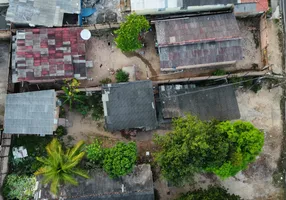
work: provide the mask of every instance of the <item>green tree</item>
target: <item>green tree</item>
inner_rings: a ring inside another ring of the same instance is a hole
[[[128,15],[125,22],[121,23],[120,28],[114,32],[118,35],[115,39],[118,48],[119,48],[124,52],[130,52],[142,48],[142,43],[139,39],[140,37],[140,33],[147,31],[150,27],[148,20],[143,16],[134,14],[133,12],[133,14]]]
[[[233,194],[229,194],[226,189],[219,187],[212,186],[205,190],[201,189],[200,189],[183,195],[176,200],[239,200],[242,199],[238,196]]]
[[[264,142],[264,134],[259,130],[253,126],[250,122],[246,122],[239,120],[232,123],[228,121],[222,122],[216,126],[216,130],[218,134],[223,135],[228,138],[229,146],[230,146],[228,154],[225,162],[222,166],[218,167],[211,167],[207,170],[213,172],[223,178],[225,178],[236,175],[239,171],[246,169],[249,163],[253,162],[262,150]]]
[[[83,177],[88,178],[88,176],[86,172],[82,170],[77,167],[80,162],[86,153],[82,151],[84,143],[83,141],[78,142],[73,148],[63,151],[62,146],[57,139],[54,138],[47,146],[46,149],[48,156],[46,157],[37,157],[37,160],[42,163],[42,167],[38,169],[35,173],[35,175],[43,175],[42,183],[44,184],[50,183],[50,189],[52,193],[57,194],[60,185],[64,183],[65,184],[70,184],[77,185],[78,183],[74,176],[74,175],[78,175]]]
[[[109,176],[113,178],[123,176],[131,172],[132,172],[133,168],[135,165],[137,157],[137,147],[135,143],[135,142],[124,143],[122,142],[118,142],[115,146],[111,148],[105,149],[105,153],[103,163],[103,167],[105,171],[109,174]]]
[[[8,200],[12,200],[16,199],[21,200],[28,200],[33,198],[34,191],[36,183],[36,178],[33,176],[19,175],[13,174],[9,174],[6,178],[4,182],[3,189],[3,196]]]
[[[116,72],[115,76],[116,80],[117,83],[124,82],[128,82],[129,80],[129,73],[126,72],[121,69],[118,69]]]
[[[62,89],[64,92],[64,94],[59,97],[62,98],[64,102],[62,103],[66,104],[67,102],[70,107],[72,110],[72,106],[74,102],[84,103],[81,100],[82,95],[77,94],[79,93],[79,92],[78,88],[80,84],[78,80],[74,79],[73,79],[69,81],[65,81],[65,86],[62,87]]]
[[[183,184],[191,180],[194,173],[201,172],[212,172],[223,178],[229,177],[234,175],[241,170],[245,169],[250,162],[254,161],[255,157],[260,153],[264,142],[264,135],[249,122],[237,121],[233,123],[229,122],[230,121],[220,123],[215,121],[208,122],[204,122],[193,116],[188,115],[185,117],[181,117],[173,121],[173,131],[163,136],[156,136],[154,142],[158,145],[160,149],[155,155],[155,159],[160,167],[162,175],[170,182],[177,185]]]

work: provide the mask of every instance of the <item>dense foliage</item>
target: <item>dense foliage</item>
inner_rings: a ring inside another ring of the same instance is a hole
[[[76,102],[74,106],[77,112],[81,113],[84,117],[91,113],[92,119],[94,120],[98,120],[102,117],[104,113],[103,110],[102,97],[100,93],[92,93],[92,95],[90,96],[85,95],[85,94],[81,92],[79,93],[80,97],[80,102]]]
[[[230,194],[223,188],[213,186],[211,187],[210,187],[206,190],[200,189],[183,195],[179,198],[176,200],[238,200],[242,199],[240,197],[236,195]]]
[[[92,144],[86,146],[86,149],[87,159],[95,164],[99,164],[102,163],[104,156],[104,150],[101,146],[101,142],[100,141],[96,139]]]
[[[115,76],[116,80],[117,83],[124,82],[128,82],[129,80],[129,73],[126,72],[121,69],[118,69],[116,72]]]
[[[155,159],[160,166],[162,175],[169,181],[177,185],[183,184],[191,179],[196,172],[212,172],[223,178],[229,177],[246,168],[248,163],[252,162],[261,151],[264,141],[264,135],[249,122],[237,121],[233,123],[229,122],[222,122],[220,123],[215,121],[209,122],[204,122],[193,116],[187,115],[186,117],[176,119],[172,122],[174,127],[172,132],[168,133],[164,136],[156,136],[154,141],[161,148],[155,155]]]
[[[35,173],[35,175],[43,175],[42,181],[44,185],[45,184],[50,183],[50,189],[52,193],[57,194],[59,187],[59,185],[65,183],[65,184],[70,183],[68,184],[78,185],[77,180],[72,176],[77,175],[88,178],[87,173],[77,167],[80,162],[86,153],[82,151],[84,143],[83,141],[78,142],[74,147],[65,151],[62,148],[62,146],[57,139],[53,139],[47,146],[46,149],[48,156],[46,157],[37,157],[37,160],[41,162],[42,166]]]
[[[106,79],[102,79],[100,82],[100,84],[107,84],[112,83],[112,80],[109,78],[104,78]]]
[[[143,16],[134,14],[133,12],[133,14],[128,15],[125,22],[121,23],[120,28],[121,29],[116,30],[115,33],[117,36],[115,39],[118,48],[120,48],[123,52],[127,52],[134,51],[138,49],[142,48],[142,43],[139,39],[140,35],[140,33],[147,31],[150,27],[148,20]]]
[[[105,149],[105,151],[103,163],[103,167],[105,171],[109,174],[109,176],[113,178],[126,175],[126,174],[130,173],[135,165],[137,157],[137,147],[135,143],[135,142],[124,143],[122,142],[118,142],[114,147]]]
[[[81,96],[78,94],[79,92],[78,88],[80,84],[78,80],[74,79],[73,79],[69,81],[65,81],[65,86],[62,87],[62,89],[64,92],[64,94],[59,97],[62,99],[63,99],[63,104],[68,103],[71,109],[74,102],[83,102],[80,99]]]
[[[8,200],[12,200],[16,199],[21,200],[28,200],[33,198],[34,190],[36,182],[36,178],[33,176],[20,175],[12,174],[8,174],[6,178],[3,187],[3,196]]]
[[[63,126],[58,126],[58,127],[55,132],[55,134],[58,136],[56,137],[61,137],[67,134],[67,131],[65,127]]]

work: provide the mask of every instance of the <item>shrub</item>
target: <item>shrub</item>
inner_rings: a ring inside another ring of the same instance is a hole
[[[57,137],[61,137],[65,135],[67,135],[67,131],[65,127],[63,126],[58,126],[58,129],[57,127],[55,134],[56,132]]]
[[[218,76],[226,75],[226,71],[222,69],[218,69],[211,75]]]
[[[4,182],[3,189],[3,196],[8,200],[12,200],[16,199],[21,200],[28,200],[33,198],[34,190],[36,182],[36,178],[33,176],[20,175],[12,174],[8,174]]]
[[[212,186],[205,190],[201,189],[182,195],[180,198],[176,199],[179,200],[239,200],[242,199],[238,196],[233,194],[229,194],[226,189],[218,187]]]
[[[90,160],[92,162],[96,164],[98,164],[102,163],[104,156],[104,150],[101,146],[101,142],[98,142],[100,141],[96,139],[92,144],[86,146],[86,153],[88,160]]]
[[[112,83],[112,80],[109,78],[104,78],[106,79],[102,79],[100,82],[100,84],[107,84]]]
[[[129,74],[121,69],[118,69],[116,72],[115,76],[117,83],[124,82],[128,82],[129,80]]]
[[[131,172],[132,172],[134,166],[136,162],[137,156],[137,147],[134,141],[126,144],[127,143],[119,142],[114,146],[114,147],[106,149],[105,152],[103,163],[103,167],[105,171],[109,174],[109,176],[113,178],[123,176]]]

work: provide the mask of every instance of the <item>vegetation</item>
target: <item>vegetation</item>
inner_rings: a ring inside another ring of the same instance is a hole
[[[212,75],[217,76],[219,76],[226,75],[226,71],[222,69],[217,69],[215,72],[214,71]]]
[[[250,162],[254,161],[255,157],[260,153],[264,142],[264,134],[257,129],[249,122],[237,121],[233,123],[229,122],[230,121],[220,123],[216,121],[206,122],[200,120],[196,117],[188,115],[186,117],[173,120],[173,131],[163,136],[156,136],[154,141],[161,148],[155,155],[155,159],[160,166],[162,175],[170,182],[176,185],[180,185],[191,180],[194,173],[201,172],[212,172],[223,178],[226,178],[234,175],[241,170],[245,169]]]
[[[176,200],[239,200],[242,199],[238,196],[233,194],[229,194],[226,189],[218,187],[212,186],[206,190],[200,189],[183,195],[179,198]]]
[[[101,146],[101,142],[100,141],[96,139],[93,143],[87,146],[86,147],[86,151],[88,160],[89,160],[95,164],[99,164],[103,162],[104,154],[104,150]]]
[[[14,159],[12,154],[9,155],[9,166],[10,170],[14,173],[18,175],[26,175],[30,176],[31,175],[41,166],[40,162],[36,160],[36,156],[45,156],[46,154],[45,147],[52,139],[53,138],[49,136],[41,137],[33,135],[29,135],[25,136],[13,137],[13,146],[16,147],[24,146],[27,149],[28,157],[22,158]]]
[[[80,84],[78,80],[74,79],[70,80],[72,81],[65,81],[65,86],[62,87],[63,92],[64,90],[64,95],[63,95],[59,98],[63,99],[63,104],[68,103],[68,104],[71,110],[72,109],[72,105],[76,102],[78,102],[83,103],[80,98],[81,98],[81,95],[78,94],[79,92],[78,88]]]
[[[44,184],[50,183],[50,189],[52,193],[57,194],[60,184],[71,184],[76,185],[78,184],[77,180],[72,176],[77,175],[88,178],[87,173],[77,167],[77,166],[85,155],[85,152],[82,151],[84,143],[83,141],[78,142],[74,147],[65,151],[62,148],[62,146],[57,139],[53,139],[46,147],[46,149],[48,156],[46,157],[37,157],[37,160],[41,162],[42,166],[35,173],[35,175],[43,175],[42,183]]]
[[[126,72],[121,69],[118,69],[116,72],[115,76],[116,80],[117,83],[124,82],[128,82],[129,80],[129,73]]]
[[[114,146],[115,147],[105,149],[105,151],[103,163],[103,168],[109,175],[109,176],[113,178],[123,176],[129,173],[133,170],[133,168],[135,165],[137,157],[137,147],[134,141],[126,144],[127,143],[119,142]]]
[[[67,135],[67,131],[65,127],[63,126],[58,126],[57,131],[56,129],[55,134],[58,136],[56,137],[61,137],[65,135]]]
[[[142,43],[139,38],[141,33],[147,31],[150,27],[148,20],[143,16],[134,14],[133,12],[133,14],[128,15],[126,18],[126,22],[121,23],[120,28],[121,29],[116,30],[115,33],[117,36],[115,39],[118,48],[119,48],[124,52],[130,52],[142,48]]]
[[[74,106],[77,112],[81,113],[84,117],[91,113],[93,120],[98,120],[102,117],[104,113],[103,111],[103,107],[100,93],[94,93],[90,96],[87,96],[83,93],[79,93],[81,102],[77,102]]]
[[[112,83],[112,80],[109,78],[104,78],[106,79],[102,79],[100,82],[100,84],[107,84]]]
[[[13,174],[9,174],[6,178],[3,185],[3,196],[8,200],[12,200],[16,199],[21,200],[28,200],[33,198],[34,190],[36,182],[36,178],[34,176],[30,176]]]

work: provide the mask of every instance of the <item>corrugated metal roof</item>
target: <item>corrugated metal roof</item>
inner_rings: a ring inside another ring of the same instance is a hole
[[[8,94],[6,98],[5,108],[4,123],[4,133],[11,134],[41,134],[52,135],[54,130],[54,125],[56,102],[56,96],[54,90],[45,90],[47,91],[42,91],[22,93],[12,94]]]
[[[145,164],[136,166],[131,174],[124,176],[120,178],[112,179],[101,169],[93,170],[90,173],[90,179],[78,178],[79,183],[77,186],[67,185],[61,188],[60,194],[63,194],[63,198],[69,200],[124,200],[154,200],[154,193],[152,173],[151,168],[149,164]],[[41,190],[41,199],[47,199],[51,200],[54,199],[51,195],[48,187],[40,185],[39,190]],[[122,191],[122,186],[124,187],[124,191]]]
[[[36,29],[18,30],[16,36],[13,41],[12,67],[13,71],[13,82],[26,81],[38,80],[70,78],[75,76],[77,78],[86,78],[87,74],[86,75],[85,42],[80,36],[81,28],[46,28],[44,29]]]
[[[162,109],[162,113],[164,118],[173,118],[186,115],[184,113],[190,113],[197,116],[202,120],[210,120],[214,119],[221,120],[232,120],[240,118],[240,114],[237,101],[234,90],[233,86],[225,86],[210,88],[194,88],[190,85],[163,85],[159,87],[159,94],[161,101]]]
[[[212,64],[214,63],[241,60],[242,56],[241,42],[239,37],[240,33],[239,28],[233,13],[224,13],[226,14],[209,15],[175,19],[155,21],[156,31],[160,57],[161,68],[173,68],[204,64]]]
[[[104,107],[105,113],[105,122],[106,126],[109,131],[113,131],[126,129],[133,128],[145,128],[148,130],[155,129],[157,126],[157,122],[153,90],[151,81],[138,81],[134,82],[123,83],[113,84],[108,84],[103,87],[103,94],[102,99]]]
[[[157,37],[157,41],[160,46],[174,44],[180,44],[195,43],[213,40],[230,39],[239,37],[240,33],[239,28],[234,15],[231,13],[224,13],[226,14],[211,15],[199,16],[184,18],[165,20],[155,22]]]
[[[27,0],[9,0],[9,7],[6,16],[6,20],[14,23],[25,24],[29,24],[45,26],[49,27],[58,26],[62,26],[64,13],[68,13],[72,14],[75,13],[79,14],[81,10],[80,0],[35,0],[31,1]]]

